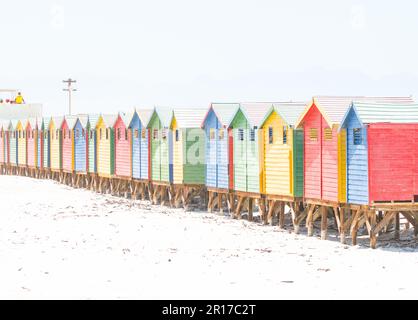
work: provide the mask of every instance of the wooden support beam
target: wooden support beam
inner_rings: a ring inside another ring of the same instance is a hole
[[[207,209],[210,214],[212,211],[212,204],[214,196],[213,192],[209,191],[208,192],[208,202]]]
[[[391,211],[387,212],[386,212],[381,221],[371,228],[371,234],[377,235],[379,232],[381,230],[392,220],[395,214],[395,212]]]
[[[294,221],[294,233],[297,234],[299,233],[300,227],[300,223],[307,217],[309,209],[309,206],[306,206],[302,212],[300,212],[300,206],[296,205],[295,206],[295,215],[296,217]]]
[[[252,198],[248,198],[248,221],[253,221],[253,215],[254,203],[254,199]]]
[[[321,240],[325,240],[327,239],[328,223],[328,211],[327,207],[323,206],[322,205],[320,210],[321,212]]]
[[[265,199],[264,198],[260,198],[262,199],[259,199],[259,203],[258,204],[260,212],[261,221],[265,223],[267,218],[266,205]]]
[[[335,219],[340,236],[340,242],[343,244],[345,244],[345,230],[343,227],[343,225],[345,217],[345,209],[343,208],[333,207],[333,211],[335,218]]]
[[[350,231],[352,239],[352,245],[356,245],[357,243],[357,235],[359,227],[359,223],[361,214],[361,210],[356,210],[353,216],[353,219],[352,219]]]
[[[280,230],[281,229],[283,229],[285,224],[285,203],[281,201],[280,200],[278,207],[278,212],[279,222],[278,222]]]
[[[333,207],[332,208],[332,209],[336,226],[338,231],[340,232],[340,236],[341,234],[341,221],[344,221],[344,212],[343,208]]]
[[[246,197],[242,196],[238,196],[238,202],[235,213],[234,218],[237,219],[241,219],[241,211],[244,203],[246,199]]]
[[[235,213],[236,208],[235,205],[235,197],[234,193],[230,193],[228,197],[227,205],[228,205],[229,214],[233,216]]]
[[[316,205],[314,204],[310,204],[312,205],[308,205],[309,209],[306,221],[306,226],[308,230],[307,235],[309,236],[307,237],[313,236],[313,213],[315,209]]]
[[[223,205],[222,201],[223,195],[221,192],[218,196],[218,209],[220,214],[223,214]]]
[[[267,219],[267,223],[270,223],[268,224],[273,225],[273,218],[275,211],[277,207],[278,201],[274,200],[270,200],[269,203],[269,209]]]
[[[366,225],[369,224],[368,229],[370,228],[369,235],[370,233],[370,247],[374,249],[376,248],[377,244],[377,235],[378,229],[377,231],[376,224],[377,216],[375,210],[371,210],[369,211],[368,211],[370,222],[367,219],[366,221]]]
[[[418,220],[416,219],[416,215],[412,212],[403,211],[401,213],[413,227],[414,229],[414,236],[417,236],[418,232],[418,230],[417,226]]]
[[[395,219],[395,227],[394,238],[395,240],[399,240],[400,238],[400,217],[399,212],[396,212],[394,217]]]

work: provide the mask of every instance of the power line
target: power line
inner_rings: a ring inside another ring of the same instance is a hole
[[[76,83],[77,81],[70,78],[67,80],[62,80],[64,81],[62,82],[67,84],[67,88],[64,88],[63,91],[65,91],[69,93],[69,115],[71,115],[72,105],[72,99],[71,101],[72,93],[73,91],[77,91],[77,89],[72,87],[72,84]]]

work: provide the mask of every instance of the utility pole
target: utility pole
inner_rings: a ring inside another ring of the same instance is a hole
[[[72,84],[77,82],[76,81],[70,78],[67,80],[62,80],[64,81],[62,82],[67,84],[67,88],[64,88],[63,91],[67,91],[69,94],[69,115],[71,115],[71,95],[73,91],[77,91],[77,89],[72,87]]]

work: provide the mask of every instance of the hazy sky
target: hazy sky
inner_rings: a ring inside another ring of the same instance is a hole
[[[78,80],[73,112],[114,112],[137,106],[172,105],[207,106],[212,101],[271,101],[308,99],[315,94],[378,95],[418,95],[418,1],[353,1],[317,0],[313,1],[247,0],[161,0],[137,1],[26,0],[2,0],[0,6],[1,47],[0,52],[0,88],[20,88],[28,102],[40,102],[44,104],[44,114],[62,114],[67,111],[67,95],[62,91],[64,78],[72,77]]]

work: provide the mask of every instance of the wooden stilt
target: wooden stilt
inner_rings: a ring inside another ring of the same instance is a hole
[[[212,208],[213,196],[214,198],[213,192],[209,191],[208,192],[208,202],[207,209],[210,214],[212,212]]]
[[[223,207],[222,202],[223,194],[221,193],[219,194],[218,195],[218,209],[220,214],[223,214]]]
[[[400,238],[400,215],[398,211],[395,215],[395,227],[394,238],[395,240],[399,240]]]
[[[280,202],[278,206],[278,212],[279,222],[278,220],[279,228],[282,229],[283,229],[285,224],[285,204],[284,202]]]
[[[357,234],[359,226],[359,222],[361,214],[361,210],[357,210],[354,215],[352,221],[350,231],[352,239],[352,245],[356,245],[357,243]]]
[[[253,198],[249,198],[248,201],[248,221],[253,221],[253,213],[254,205],[253,201],[254,202]]]
[[[294,233],[297,234],[299,233],[300,228],[300,224],[308,215],[309,210],[309,206],[307,206],[302,210],[304,211],[300,212],[301,204],[297,205],[295,205],[295,208],[298,208],[299,213],[297,214],[294,222]]]
[[[307,233],[308,237],[313,236],[313,213],[315,209],[316,205],[313,204],[309,206],[308,205],[309,209],[306,221],[306,226],[308,230]]]
[[[277,206],[277,202],[274,200],[270,200],[269,203],[269,209],[267,219],[267,223],[271,225],[273,225],[273,218],[275,210]]]
[[[264,222],[266,221],[267,214],[266,209],[266,200],[263,198],[262,197],[259,201],[259,206],[261,221]]]
[[[377,242],[377,234],[379,230],[378,226],[376,225],[377,215],[376,217],[376,212],[373,210],[368,210],[367,213],[368,216],[366,220],[366,225],[369,233],[370,241],[370,247],[374,249],[376,248]],[[383,222],[387,223],[388,220],[391,219],[393,212],[386,212],[385,216],[381,222],[378,224],[384,225]],[[387,220],[384,218],[388,218]]]
[[[325,240],[327,239],[328,223],[328,211],[327,207],[323,206],[322,205],[320,209],[321,211],[321,240]]]
[[[238,198],[238,202],[235,213],[234,218],[237,219],[241,219],[241,210],[245,200],[245,197],[239,196]]]
[[[231,192],[229,195],[228,205],[229,213],[230,215],[234,215],[235,213],[236,208],[235,205],[235,197],[234,193]]]

